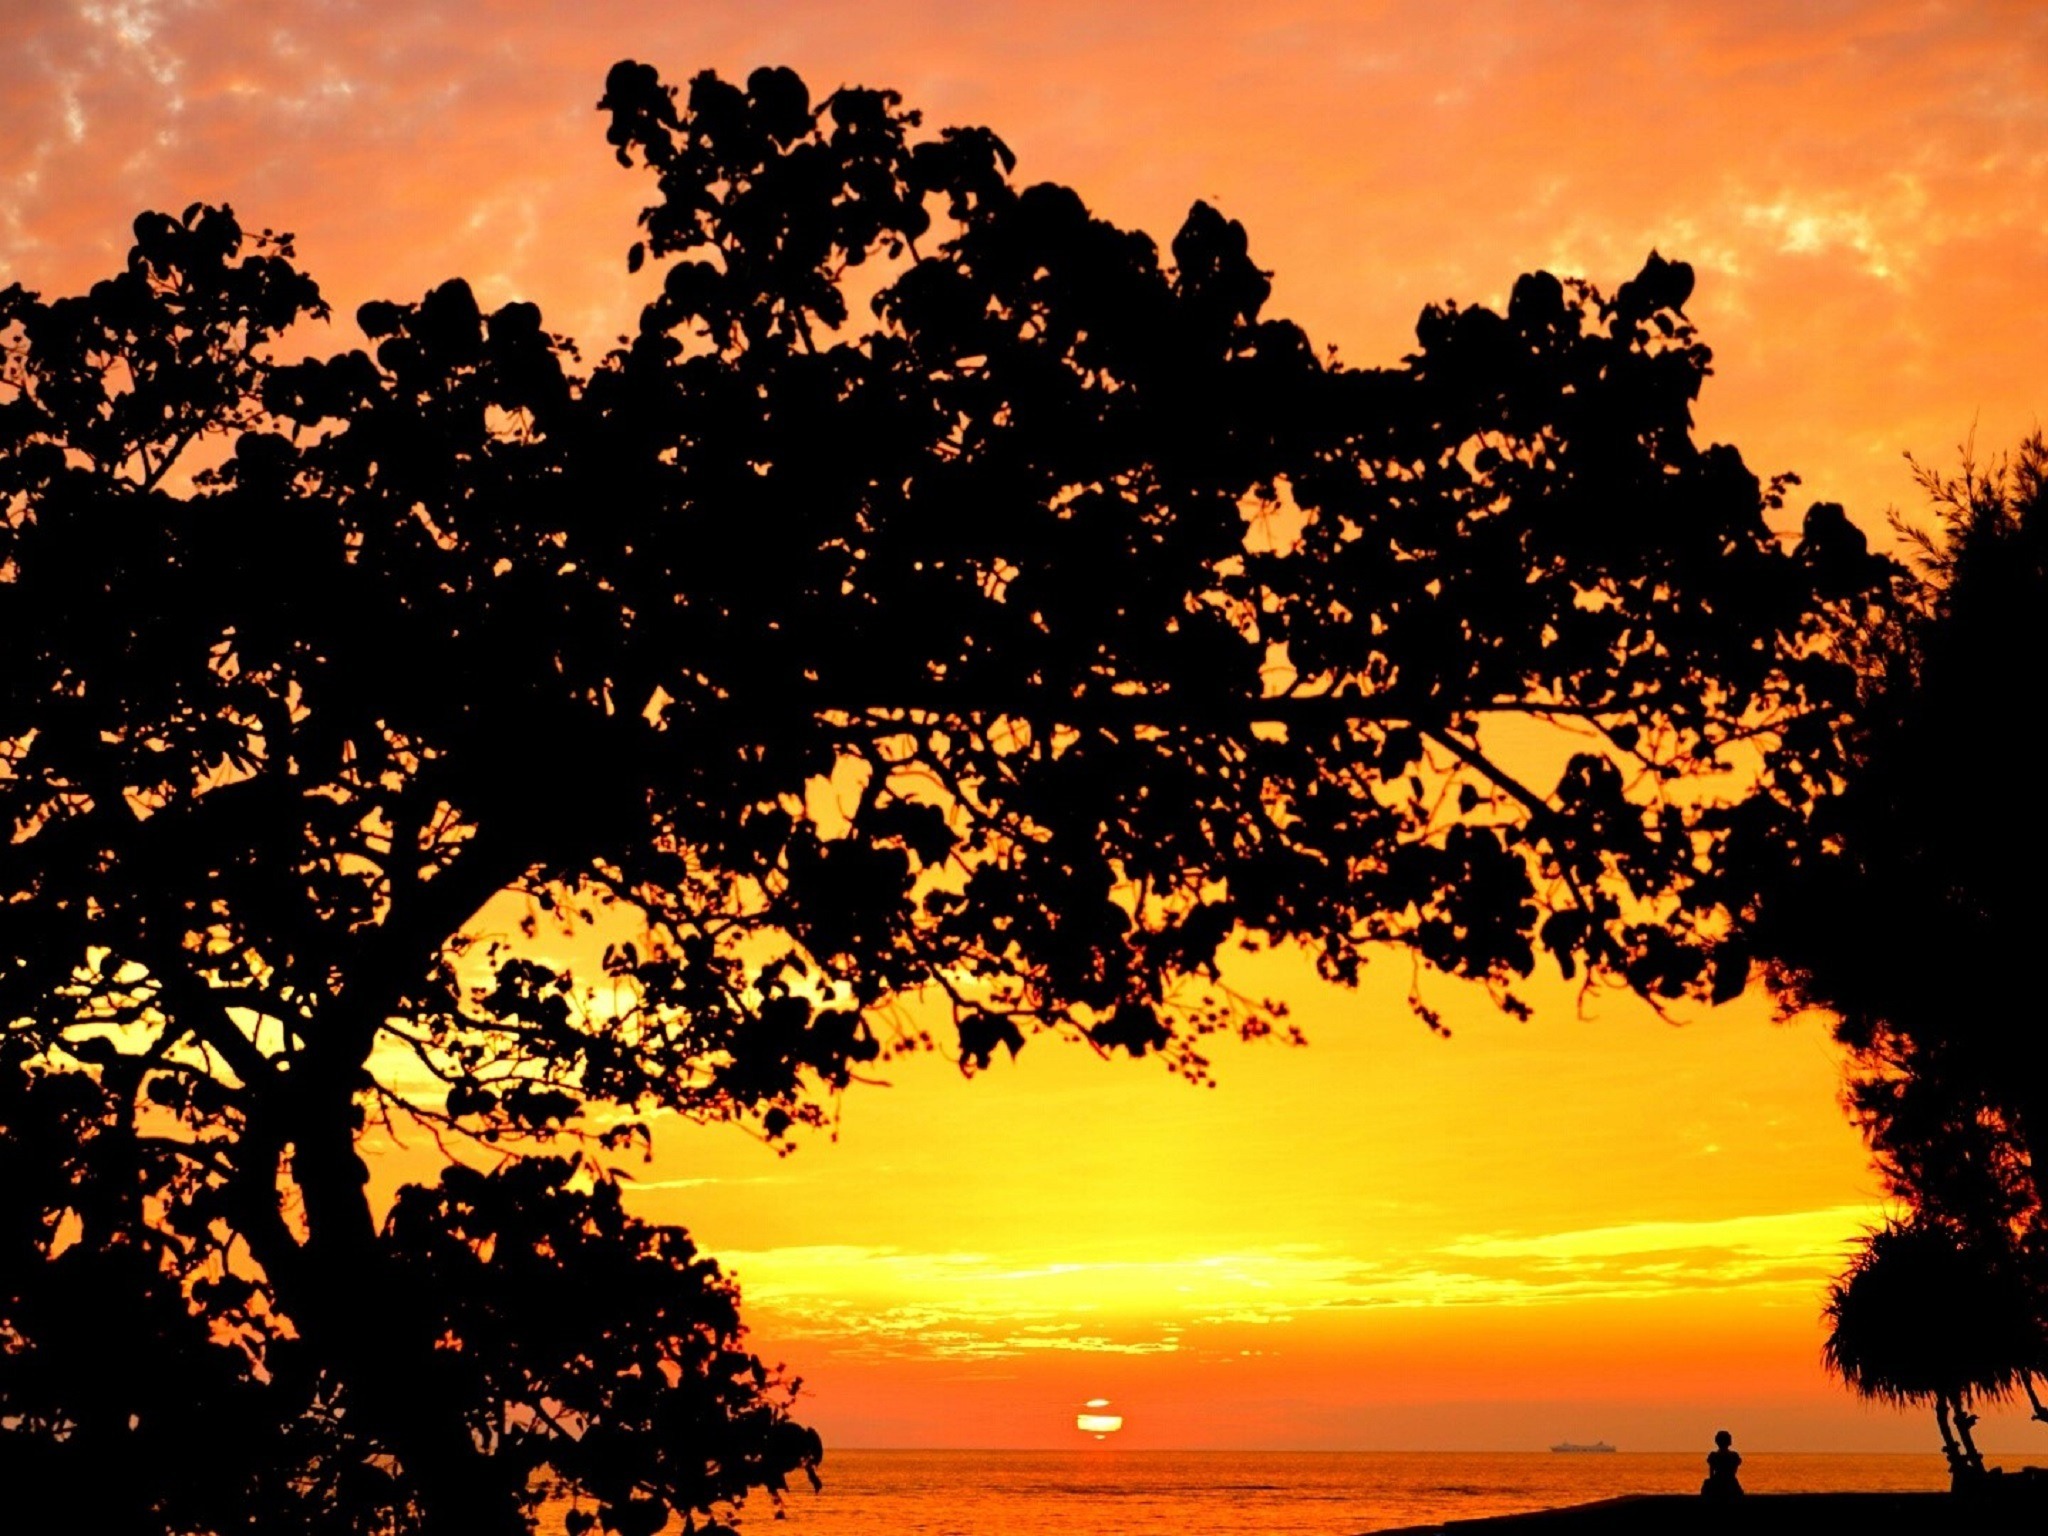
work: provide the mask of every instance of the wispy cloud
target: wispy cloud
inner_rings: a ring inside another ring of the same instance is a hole
[[[1692,1221],[1663,1220],[1540,1234],[1465,1236],[1446,1246],[1444,1252],[1475,1258],[1522,1258],[1563,1262],[1675,1253],[1722,1252],[1825,1262],[1838,1261],[1845,1246],[1872,1221],[1871,1207],[1859,1203],[1820,1210]]]
[[[991,121],[1023,155],[1024,175],[1074,181],[1110,216],[1167,234],[1195,196],[1215,197],[1245,220],[1278,281],[1276,303],[1362,363],[1398,354],[1425,299],[1498,297],[1524,267],[1552,261],[1612,284],[1656,245],[1701,265],[1700,301],[1732,400],[1709,406],[1763,468],[1799,467],[1813,488],[1877,508],[1906,490],[1899,450],[1939,451],[1981,411],[1987,433],[2023,429],[2039,412],[2033,363],[2048,335],[2035,303],[2048,220],[2048,12],[2019,0],[1946,7],[1904,0],[1789,7],[1772,0],[1618,9],[1554,0],[1390,7],[1307,0],[1280,8],[1198,0],[1087,7],[1074,0],[943,12],[913,1],[687,6],[621,0],[597,20],[557,9],[412,0],[280,9],[266,0],[17,0],[0,10],[0,261],[42,285],[102,275],[139,207],[228,196],[254,221],[292,229],[345,312],[364,297],[402,297],[457,271],[546,306],[551,319],[599,347],[629,322],[637,287],[622,273],[638,179],[610,169],[592,105],[607,65],[623,53],[655,60],[674,77],[787,61],[815,81],[897,85],[938,122]]]
[[[841,1352],[876,1357],[998,1358],[1042,1351],[1165,1353],[1221,1347],[1222,1336],[1246,1328],[1280,1328],[1315,1313],[1378,1308],[1514,1307],[1640,1300],[1717,1291],[1783,1292],[1810,1297],[1875,1212],[1861,1205],[1700,1221],[1659,1221],[1549,1233],[1469,1235],[1417,1255],[1367,1257],[1294,1244],[1272,1249],[1142,1260],[1037,1260],[980,1252],[926,1252],[845,1245],[788,1247],[720,1255],[743,1285],[751,1316],[780,1338],[831,1341]]]

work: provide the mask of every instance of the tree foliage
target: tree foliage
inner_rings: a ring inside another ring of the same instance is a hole
[[[1987,730],[2017,731],[2048,684],[2048,635],[2041,604],[2048,587],[2048,446],[2035,437],[2012,459],[1953,479],[1921,471],[1941,523],[1933,532],[1911,528],[1924,558],[1890,626],[1877,634],[1861,668],[1865,679],[1842,786],[1814,803],[1812,838],[1780,846],[1794,857],[1766,886],[1784,897],[1762,905],[1751,928],[1790,997],[1830,1009],[1851,1048],[1913,1062],[1913,1069],[1987,1096],[2023,1147],[2040,1149],[2048,1132],[2048,1046],[2036,1026],[2031,940],[2042,914],[2037,860],[2048,848],[2040,817],[1987,818],[2007,775],[2024,783],[2024,764],[1985,767],[1966,747]]]
[[[1949,1368],[1977,1391],[2027,1390],[2048,1370],[2048,1039],[2040,1028],[2035,940],[2045,916],[2039,873],[2048,845],[2040,817],[1997,813],[2029,775],[2020,761],[1979,750],[1987,732],[2013,733],[2048,691],[2048,445],[2037,436],[1986,468],[1967,461],[1959,478],[1918,470],[1938,520],[1932,529],[1899,522],[1920,559],[1885,621],[1864,638],[1863,683],[1840,783],[1813,802],[1807,836],[1775,844],[1785,862],[1754,882],[1761,897],[1744,924],[1788,1000],[1829,1010],[1857,1068],[1849,1097],[1891,1191],[1913,1211],[1910,1237],[1872,1239],[1844,1284],[1873,1284],[1866,1272],[1900,1267],[1918,1314],[1889,1345],[1904,1358],[1956,1351]],[[1888,1258],[1888,1242],[1964,1254],[1942,1264]],[[2009,1281],[2001,1312],[1981,1292],[1984,1273]]]
[[[1939,1220],[1891,1223],[1869,1234],[1846,1274],[1832,1286],[1824,1314],[1830,1327],[1823,1354],[1828,1366],[1864,1397],[1897,1404],[1925,1403],[1933,1407],[1952,1466],[1981,1474],[1984,1464],[1971,1434],[1971,1402],[2013,1396],[2028,1380],[2027,1362],[2040,1349],[2039,1294],[2009,1246]]]
[[[927,131],[892,93],[844,88],[817,102],[788,70],[672,88],[627,62],[601,102],[618,159],[652,177],[630,267],[661,272],[635,333],[589,366],[523,302],[484,312],[461,280],[357,314],[368,346],[285,362],[277,338],[326,314],[287,237],[248,234],[226,208],[142,217],[126,270],[76,298],[0,293],[0,798],[14,833],[0,856],[0,1067],[6,1078],[0,1437],[15,1465],[120,1466],[138,1528],[517,1530],[543,1464],[620,1532],[711,1509],[816,1462],[776,1376],[743,1353],[730,1291],[677,1233],[628,1214],[611,1163],[658,1111],[750,1119],[781,1140],[884,1052],[938,1043],[970,1067],[1047,1029],[1202,1075],[1205,1033],[1270,1031],[1281,1010],[1233,994],[1220,964],[1229,943],[1305,945],[1341,981],[1388,945],[1491,988],[1506,1008],[1540,959],[1662,999],[1740,991],[1749,953],[1729,938],[1731,849],[1770,847],[1830,782],[1856,672],[1839,641],[1889,577],[1836,507],[1815,507],[1796,542],[1773,531],[1782,491],[1691,431],[1710,356],[1684,315],[1691,270],[1656,257],[1612,295],[1537,272],[1504,309],[1432,305],[1398,366],[1345,368],[1277,317],[1241,226],[1198,203],[1165,252],[1056,185],[1019,185],[1009,149],[986,129]],[[380,1212],[367,1195],[363,1139],[395,1124],[469,1137],[478,1148]],[[174,1480],[198,1399],[246,1448]],[[126,1297],[118,1374],[100,1350]]]

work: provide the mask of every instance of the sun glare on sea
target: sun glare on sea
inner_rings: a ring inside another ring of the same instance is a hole
[[[1090,1434],[1098,1441],[1103,1440],[1123,1427],[1123,1416],[1109,1411],[1111,1405],[1109,1399],[1097,1398],[1088,1401],[1076,1417],[1076,1426],[1080,1431]]]

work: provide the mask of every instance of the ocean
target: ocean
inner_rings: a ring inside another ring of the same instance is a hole
[[[1129,1451],[1102,1447],[1061,1452],[840,1451],[827,1454],[821,1494],[800,1485],[785,1498],[781,1519],[763,1497],[749,1501],[739,1522],[741,1531],[777,1536],[1267,1536],[1342,1536],[1583,1502],[1627,1493],[1696,1491],[1705,1471],[1703,1453],[1334,1453]],[[1746,1453],[1740,1476],[1749,1492],[1940,1490],[1948,1481],[1940,1455]],[[548,1536],[561,1533],[560,1510],[549,1510],[540,1528]]]

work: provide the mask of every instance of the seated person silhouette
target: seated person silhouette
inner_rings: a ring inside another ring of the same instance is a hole
[[[1743,1491],[1736,1474],[1742,1460],[1741,1455],[1732,1449],[1732,1435],[1725,1429],[1715,1435],[1716,1449],[1706,1456],[1708,1475],[1701,1487],[1701,1496],[1712,1499],[1727,1499],[1741,1496]]]

